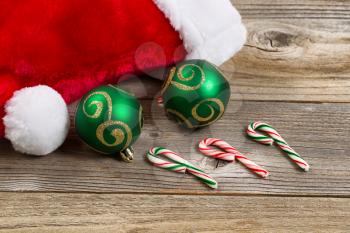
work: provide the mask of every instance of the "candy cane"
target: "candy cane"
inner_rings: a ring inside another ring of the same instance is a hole
[[[281,136],[273,127],[265,123],[261,122],[253,122],[248,126],[247,131],[248,136],[254,140],[262,144],[268,145],[272,145],[274,141],[292,160],[294,162],[301,168],[305,171],[309,171],[310,166],[309,165],[297,152],[293,150]],[[259,133],[256,131],[260,131],[266,133],[268,136]]]
[[[160,96],[156,98],[157,100],[158,105],[162,106],[164,103],[163,98],[164,97]]]
[[[180,173],[186,173],[186,171],[191,174],[204,183],[210,187],[214,189],[218,189],[218,184],[212,177],[208,175],[202,170],[196,167],[192,164],[178,155],[174,152],[164,148],[160,147],[154,147],[149,150],[147,154],[148,159],[154,166],[162,168],[168,170]],[[157,157],[161,155],[167,157],[170,161],[163,160]]]
[[[212,138],[206,138],[199,143],[199,151],[205,155],[216,159],[219,159],[232,162],[236,159],[249,169],[258,175],[264,178],[266,178],[269,174],[269,172],[258,165],[239,152],[238,150],[226,142],[220,139]],[[224,151],[217,151],[219,150],[213,148],[209,148],[209,146],[215,146],[223,150]]]

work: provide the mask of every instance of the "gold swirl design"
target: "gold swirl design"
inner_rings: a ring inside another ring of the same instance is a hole
[[[191,70],[192,74],[188,77],[183,76],[183,70],[187,68],[189,66],[196,68],[200,71],[201,75],[201,81],[198,85],[194,86],[188,86],[180,83],[173,80],[175,76],[177,68],[175,67],[171,68],[168,74],[166,79],[163,84],[161,90],[161,95],[163,95],[170,84],[171,84],[182,90],[189,91],[191,91],[199,89],[204,83],[206,79],[204,70],[199,66],[194,64],[186,64],[179,68],[179,70],[177,73],[179,80],[187,82],[187,81],[191,81],[195,76],[195,72],[193,69]],[[219,67],[214,64],[208,62],[211,66],[225,78],[227,79],[225,74],[221,71]]]
[[[96,119],[99,118],[102,112],[103,108],[103,102],[99,101],[92,101],[89,105],[88,107],[90,107],[94,105],[96,106],[96,110],[94,114],[92,115],[88,114],[86,110],[86,104],[89,99],[93,96],[97,95],[101,95],[106,99],[108,107],[108,119],[111,119],[112,113],[112,100],[110,96],[105,92],[96,92],[92,93],[88,96],[86,98],[83,104],[83,111],[84,113],[87,117]]]
[[[181,83],[177,82],[173,80],[172,79],[171,84],[180,89],[186,91],[193,91],[198,89],[202,86],[205,81],[206,80],[204,71],[200,66],[193,64],[186,64],[179,68],[179,70],[177,73],[178,79],[182,81],[187,82],[192,81],[196,75],[195,70],[195,69],[199,70],[201,78],[201,79],[200,83],[194,86],[188,86]],[[191,67],[191,75],[187,77],[184,76],[184,69],[189,68],[187,67]]]
[[[203,100],[196,105],[192,108],[192,115],[196,121],[197,120],[199,122],[208,122],[207,124],[201,125],[203,126],[208,125],[220,119],[223,114],[225,109],[224,105],[222,101],[216,98],[211,98]],[[205,116],[199,116],[198,112],[197,112],[199,107],[205,103],[210,110],[210,112],[209,116],[203,117]],[[219,107],[219,113],[217,117],[215,118],[213,118],[215,114],[215,112],[214,108],[210,105],[209,106],[208,102],[212,102],[218,105]]]
[[[99,141],[104,145],[108,147],[114,147],[122,143],[125,139],[125,135],[122,129],[116,128],[118,129],[113,129],[110,133],[116,140],[112,143],[108,143],[105,138],[104,133],[107,128],[114,126],[119,126],[123,128],[126,132],[126,143],[122,151],[129,146],[131,142],[132,138],[132,132],[129,126],[123,122],[117,121],[112,120],[112,112],[113,108],[112,104],[112,100],[110,96],[107,92],[98,91],[90,94],[86,98],[83,104],[83,111],[85,115],[89,118],[97,119],[97,118],[101,117],[102,112],[104,108],[104,102],[95,100],[91,102],[87,107],[96,106],[95,112],[91,116],[86,110],[86,104],[90,98],[96,95],[100,95],[104,97],[107,103],[108,120],[98,126],[96,130],[96,136]],[[119,91],[120,89],[115,88]]]
[[[211,99],[206,99],[200,102],[192,108],[192,115],[195,120],[199,122],[201,127],[209,125],[220,119],[224,112],[225,111],[225,107],[222,101],[216,98],[209,98]],[[194,128],[194,127],[190,120],[186,118],[183,114],[173,109],[167,109],[167,112],[176,116],[184,122],[188,128]],[[199,107],[205,103],[210,110],[210,112],[209,116],[200,116],[197,112]],[[214,108],[206,102],[212,102],[218,105],[219,107],[219,112],[218,116],[214,118],[215,112]]]
[[[170,69],[168,76],[163,84],[162,88],[161,89],[161,94],[162,96],[172,81],[173,78],[176,72],[176,67],[174,67]]]
[[[110,134],[115,138],[115,139],[114,143],[108,143],[105,139],[104,135],[104,131],[109,127],[114,126],[121,126],[127,133],[127,138],[126,145],[123,149],[123,150],[129,146],[131,142],[132,138],[132,133],[130,127],[126,124],[124,122],[118,121],[109,120],[99,125],[96,131],[96,135],[99,141],[106,146],[110,147],[114,147],[120,144],[125,140],[125,136],[124,132],[120,129],[113,129]]]

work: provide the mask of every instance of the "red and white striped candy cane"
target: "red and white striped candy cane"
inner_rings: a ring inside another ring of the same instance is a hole
[[[174,152],[170,150],[160,147],[155,147],[150,149],[146,155],[148,159],[154,166],[162,168],[168,170],[180,173],[186,173],[186,171],[191,174],[204,183],[210,187],[214,189],[218,189],[218,183],[210,176],[203,171],[184,159]],[[160,154],[166,157],[171,161],[167,161],[159,158]]]
[[[301,168],[305,171],[309,171],[310,167],[308,163],[294,150],[293,150],[281,136],[274,128],[266,123],[262,122],[253,122],[248,126],[247,131],[248,136],[252,139],[262,144],[268,145],[272,145],[274,141],[292,160],[294,162]],[[268,136],[259,133],[256,131],[260,131],[266,133]]]
[[[206,138],[199,143],[199,151],[205,155],[213,158],[232,162],[236,159],[249,169],[258,175],[264,178],[266,178],[269,174],[269,172],[252,161],[242,154],[235,148],[226,142],[220,139],[214,138]],[[209,146],[215,146],[221,149],[223,151],[218,151],[218,150],[214,148],[210,148]]]
[[[160,96],[156,98],[157,100],[158,105],[161,106],[164,104],[163,98],[164,97]]]

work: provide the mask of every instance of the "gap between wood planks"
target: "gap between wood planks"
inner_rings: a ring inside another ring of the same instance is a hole
[[[128,195],[141,196],[145,195],[172,196],[194,196],[211,197],[215,196],[226,197],[245,197],[270,198],[268,197],[275,198],[282,198],[289,197],[298,198],[296,197],[305,198],[309,198],[330,199],[328,198],[337,199],[346,199],[350,198],[350,194],[348,195],[311,195],[295,194],[291,195],[275,194],[265,194],[243,193],[235,193],[215,192],[214,190],[211,195],[210,191],[204,192],[196,191],[198,192],[176,192],[172,191],[154,192],[145,192],[139,191],[135,192],[131,191],[111,192],[78,191],[77,191],[23,191],[15,193],[24,194],[65,194],[70,195],[68,194],[95,195]],[[14,194],[14,191],[0,191],[0,198],[1,194],[10,193]]]

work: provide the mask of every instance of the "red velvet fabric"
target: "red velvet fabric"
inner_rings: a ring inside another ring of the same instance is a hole
[[[3,106],[4,106],[8,99],[12,96],[14,91],[18,90],[21,86],[18,80],[7,72],[0,72],[0,106]],[[0,137],[4,137],[4,127],[2,123],[2,121],[0,121]],[[4,115],[4,108],[2,107],[0,109],[0,117],[2,118]]]
[[[162,13],[151,0],[100,0],[96,1],[82,0],[0,0],[0,72],[6,72],[11,75],[0,75],[0,118],[2,113],[5,100],[9,98],[9,94],[16,88],[41,84],[49,85],[58,91],[68,103],[80,98],[84,93],[99,85],[107,83],[116,83],[120,76],[127,73],[136,72],[140,69],[153,68],[166,65],[183,59],[186,54],[179,36]],[[19,82],[10,80],[12,74]],[[4,132],[0,123],[0,135]],[[154,44],[158,46],[148,46]]]

